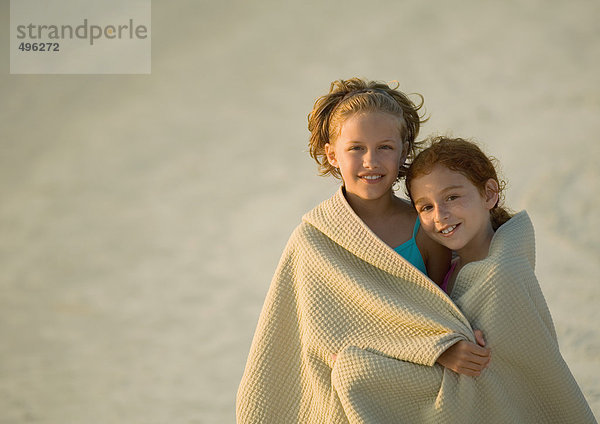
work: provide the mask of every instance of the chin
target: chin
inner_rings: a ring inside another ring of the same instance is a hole
[[[442,238],[437,240],[439,244],[440,244],[449,249],[453,251],[457,251],[463,248],[464,244]]]
[[[381,192],[367,191],[362,191],[360,192],[355,192],[354,194],[360,198],[364,200],[375,200],[379,199],[385,195],[386,194]]]

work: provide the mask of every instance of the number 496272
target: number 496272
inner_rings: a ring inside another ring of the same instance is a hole
[[[27,43],[23,42],[19,45],[18,49],[22,51],[59,51],[59,43]]]

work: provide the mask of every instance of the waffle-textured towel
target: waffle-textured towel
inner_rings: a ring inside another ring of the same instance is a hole
[[[237,397],[237,423],[548,423],[594,423],[594,417],[560,353],[549,311],[534,274],[534,247],[533,228],[526,213],[519,213],[496,231],[487,259],[467,265],[461,270],[452,294],[455,303],[438,287],[373,234],[348,205],[341,190],[307,214],[290,238],[277,269],[263,307]],[[441,353],[459,340],[475,341],[472,328],[481,328],[492,351],[491,366],[476,378],[459,375],[434,363]],[[338,354],[335,364],[331,358],[332,353]]]

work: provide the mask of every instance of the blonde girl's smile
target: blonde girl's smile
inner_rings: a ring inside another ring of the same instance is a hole
[[[366,174],[368,175],[364,175],[358,176],[363,179],[364,179],[366,183],[371,184],[375,184],[380,182],[383,177],[383,175],[379,174],[372,175],[370,174]]]

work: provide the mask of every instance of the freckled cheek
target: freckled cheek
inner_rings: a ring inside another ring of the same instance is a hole
[[[455,203],[448,209],[450,213],[456,214],[460,214],[464,211],[469,209],[468,204],[468,202],[460,201]]]
[[[420,216],[421,225],[423,229],[426,233],[432,234],[435,233],[434,225],[432,221],[429,217],[426,217]]]

